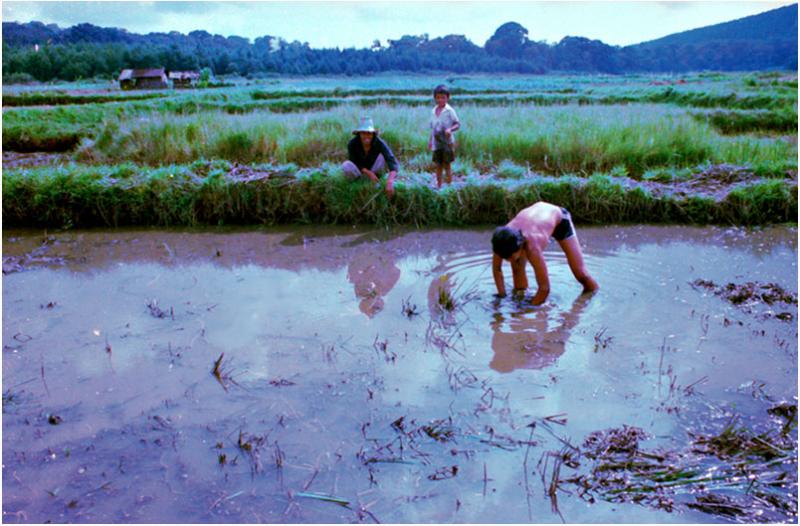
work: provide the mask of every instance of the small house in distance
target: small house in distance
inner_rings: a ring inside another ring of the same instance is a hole
[[[169,80],[172,81],[173,88],[190,88],[195,87],[198,85],[200,78],[200,73],[197,71],[170,71],[168,75]]]
[[[118,79],[119,80],[121,89],[125,90],[136,89],[165,89],[169,87],[167,77],[164,68],[159,68],[155,69],[123,69]]]

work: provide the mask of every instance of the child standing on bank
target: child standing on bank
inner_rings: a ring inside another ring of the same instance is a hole
[[[445,170],[447,184],[452,184],[451,164],[455,157],[455,143],[454,132],[460,128],[460,123],[455,111],[449,104],[450,93],[447,87],[439,84],[434,90],[434,98],[437,104],[433,109],[430,123],[431,133],[429,141],[429,149],[433,151],[432,159],[435,166],[437,182],[437,187],[442,188],[442,170]]]

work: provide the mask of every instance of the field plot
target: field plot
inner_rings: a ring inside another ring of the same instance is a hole
[[[380,76],[360,78],[280,78],[215,89],[124,93],[109,84],[3,88],[3,522],[473,522],[797,522],[797,75],[772,73],[666,76]],[[553,285],[547,304],[533,309],[525,297],[494,298],[489,237],[492,229],[538,199],[567,207],[575,219],[588,268],[602,288],[583,297],[557,244],[545,251]],[[348,181],[340,168],[352,130],[362,115],[370,115],[401,163],[393,198],[365,181]],[[452,88],[452,103],[461,118],[453,184],[437,191],[427,146],[432,87],[444,81]]]
[[[360,115],[371,115],[401,162],[398,195],[406,200],[393,208],[408,211],[365,218],[367,222],[426,224],[409,219],[448,199],[443,194],[425,195],[432,178],[426,137],[431,88],[441,77],[380,77],[360,79],[284,79],[220,89],[157,93],[72,90],[6,92],[3,124],[5,213],[10,225],[40,224],[41,214],[19,217],[13,206],[33,193],[64,203],[80,203],[81,210],[66,210],[47,220],[49,227],[76,225],[92,209],[94,225],[117,224],[100,218],[99,203],[112,194],[127,206],[164,207],[141,194],[154,195],[154,179],[184,203],[197,200],[201,187],[212,191],[215,213],[163,218],[169,224],[264,222],[264,216],[233,213],[224,195],[237,192],[240,205],[263,206],[252,200],[271,184],[267,177],[237,178],[241,170],[285,176],[281,187],[307,195],[318,211],[294,210],[290,215],[274,214],[276,221],[315,221],[308,213],[330,220],[336,209],[348,206],[357,185],[349,184],[340,192],[347,201],[321,203],[312,190],[292,183],[309,175],[338,182],[349,136]],[[681,76],[447,77],[453,91],[452,102],[463,122],[454,169],[459,200],[474,190],[481,194],[478,206],[465,207],[459,223],[500,222],[509,212],[489,196],[519,194],[517,186],[541,189],[541,183],[566,185],[575,194],[588,182],[601,187],[589,200],[614,208],[606,215],[597,208],[578,211],[585,221],[605,222],[609,220],[752,224],[795,221],[797,201],[797,75],[769,74],[709,74]],[[49,158],[61,169],[26,170],[41,165],[41,152],[63,152]],[[431,217],[428,224],[452,224],[454,217]],[[117,218],[117,222],[142,224],[141,218]],[[190,181],[189,197],[180,192]],[[31,163],[27,152],[40,152]],[[543,198],[566,198],[544,192]]]

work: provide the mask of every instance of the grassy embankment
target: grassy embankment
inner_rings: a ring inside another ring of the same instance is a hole
[[[11,107],[26,106],[55,105],[71,105],[116,102],[120,102],[132,100],[145,100],[157,98],[163,98],[168,95],[161,93],[113,94],[70,94],[63,91],[56,90],[44,92],[26,92],[15,94],[3,94],[3,106]]]
[[[719,134],[782,129],[796,120],[796,93],[771,84],[764,93],[762,78],[749,83],[735,77],[742,90],[732,94],[729,87],[709,89],[585,84],[543,84],[535,94],[521,89],[474,89],[453,94],[463,122],[455,173],[466,177],[466,184],[437,194],[424,185],[430,179],[426,129],[429,101],[427,90],[415,88],[387,91],[366,89],[306,91],[236,89],[182,94],[166,99],[101,103],[43,109],[9,108],[4,119],[4,144],[38,151],[67,137],[73,146],[85,138],[76,158],[93,166],[75,165],[62,169],[8,170],[4,175],[3,213],[8,225],[151,224],[171,225],[300,221],[402,223],[423,225],[497,223],[532,200],[546,199],[571,207],[579,221],[644,221],[755,224],[796,220],[797,181],[784,181],[787,170],[796,172],[797,143],[748,135],[730,137]],[[367,107],[404,164],[395,199],[390,202],[367,185],[347,183],[337,173],[350,127]],[[668,182],[684,179],[710,165],[725,163],[745,166],[766,180],[735,189],[722,201],[698,197],[654,197],[645,190],[628,188],[613,176]],[[300,176],[243,181],[227,174],[231,167],[212,169],[206,159],[269,164],[266,169]],[[715,108],[715,113],[697,113],[697,108]],[[535,171],[560,177],[532,176]],[[776,125],[777,114],[789,116]]]
[[[501,224],[523,207],[540,199],[555,202],[570,208],[577,221],[595,223],[642,222],[752,224],[796,221],[797,186],[790,188],[781,180],[769,180],[734,190],[722,201],[700,197],[656,197],[641,188],[628,189],[609,175],[545,177],[534,176],[519,180],[505,180],[468,178],[466,183],[437,192],[426,185],[419,174],[398,181],[392,201],[369,183],[345,181],[338,168],[328,165],[314,169],[299,170],[294,166],[256,166],[262,177],[240,179],[229,162],[200,162],[147,169],[131,163],[114,166],[73,166],[4,171],[3,176],[3,215],[6,226],[76,227],[81,226],[240,224],[301,222],[352,224],[356,223],[405,224],[420,226],[486,224]]]

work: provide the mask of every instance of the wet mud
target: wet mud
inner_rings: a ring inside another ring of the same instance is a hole
[[[690,442],[686,448],[676,450],[667,448],[646,450],[639,443],[651,437],[639,427],[625,427],[592,432],[581,446],[563,450],[556,458],[565,465],[556,484],[574,487],[579,497],[593,504],[599,497],[614,502],[631,502],[671,512],[680,506],[721,517],[736,517],[737,522],[780,522],[797,515],[797,462],[797,401],[790,403],[781,403],[766,408],[766,414],[780,418],[763,418],[766,430],[757,433],[740,423],[737,416],[730,417],[721,432],[714,434],[688,432]]]
[[[70,154],[58,153],[35,152],[29,153],[4,150],[2,156],[2,165],[3,169],[27,168],[34,167],[60,164],[70,162]]]
[[[679,195],[704,195],[711,196],[719,200],[724,199],[730,191],[739,186],[764,180],[747,167],[727,164],[710,165],[684,182],[672,183],[672,191]],[[787,170],[784,175],[787,180],[797,180],[797,170]]]
[[[749,282],[737,284],[732,282],[724,285],[719,285],[709,280],[698,279],[692,282],[692,286],[709,290],[733,304],[738,306],[747,312],[756,313],[762,316],[773,316],[784,321],[793,321],[795,317],[793,313],[784,309],[788,306],[797,306],[797,294],[786,291],[780,285],[773,283],[763,283]]]
[[[797,230],[789,227],[753,228],[640,227],[578,228],[587,266],[602,287],[595,295],[583,296],[555,242],[545,251],[553,292],[543,307],[530,306],[532,293],[497,300],[491,275],[488,230],[382,230],[342,227],[189,230],[3,231],[3,522],[470,522],[784,522],[797,520],[797,325],[775,316],[752,315],[742,304],[797,315]],[[752,285],[753,297],[735,305],[716,291],[727,284]]]
[[[641,188],[646,190],[656,197],[667,196],[689,197],[694,196],[712,198],[717,201],[722,201],[736,188],[765,181],[766,179],[758,175],[750,167],[727,164],[709,165],[685,178],[667,183],[654,181],[644,181],[621,177],[614,178],[628,188]],[[787,169],[784,175],[784,180],[797,182],[797,171],[793,169]]]

